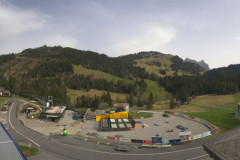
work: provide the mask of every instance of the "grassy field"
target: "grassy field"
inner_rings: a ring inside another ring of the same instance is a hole
[[[142,118],[140,117],[149,118],[153,116],[153,114],[151,113],[141,113],[133,112],[129,112],[129,115],[133,118]]]
[[[188,113],[186,114],[191,115],[208,121],[215,125],[219,128],[221,132],[230,130],[235,128],[240,127],[240,117],[235,117],[235,115],[233,111],[229,110],[219,109],[215,109],[203,107],[204,108],[208,111],[203,112],[193,113]]]
[[[151,74],[151,73],[155,74],[160,77],[169,76],[170,76],[174,75],[175,71],[172,70],[171,66],[172,62],[171,59],[173,56],[174,55],[164,54],[166,55],[161,55],[145,58],[137,60],[136,59],[137,64],[136,65],[140,67],[145,68],[146,71]],[[147,64],[150,62],[156,62],[156,61],[161,63],[161,66],[151,65]],[[183,75],[183,74],[187,75],[191,75],[186,73],[185,73],[179,70],[177,73],[179,75]],[[165,75],[159,73],[159,69],[167,71]]]
[[[199,106],[191,104],[187,105],[182,105],[179,107],[176,106],[175,109],[170,110],[172,111],[172,112],[181,113],[187,113],[198,112],[196,113],[200,112],[204,112],[208,111],[206,108]],[[167,110],[169,110],[169,109],[170,108],[166,109]]]
[[[74,70],[74,74],[78,74],[88,76],[86,75],[90,75],[92,76],[96,79],[102,78],[107,80],[108,81],[113,81],[114,84],[116,84],[119,80],[124,82],[127,83],[131,84],[135,83],[131,80],[126,79],[115,76],[104,72],[95,70],[87,69],[83,67],[80,64],[79,66],[75,65],[73,66]]]
[[[165,91],[162,87],[160,87],[158,83],[150,80],[145,80],[146,84],[147,82],[147,86],[146,90],[143,94],[143,96],[146,95],[144,96],[149,96],[150,93],[153,93],[154,97],[154,99],[157,95],[157,99],[165,99],[167,94],[168,96],[169,94],[169,93]]]
[[[37,154],[38,153],[38,149],[37,148],[27,147],[29,146],[18,145],[18,146],[22,152],[23,151],[29,150],[30,151],[30,155],[28,156],[32,156]]]
[[[89,95],[90,97],[94,97],[96,94],[96,96],[100,96],[104,93],[108,93],[105,91],[98,90],[96,89],[92,89],[89,91],[88,92],[83,90],[76,90],[68,89],[68,94],[70,97],[70,101],[72,104],[77,97],[85,95],[85,96]],[[126,98],[126,94],[117,93],[113,92],[109,92],[111,96],[112,100],[116,101],[115,100],[118,98],[118,99],[125,100]]]
[[[2,97],[0,97],[0,110],[4,104],[5,101],[12,102],[13,102],[13,100],[8,98]]]
[[[170,70],[166,72],[166,75],[172,75],[174,73],[171,69],[170,67],[172,63],[171,61],[172,55],[167,55],[168,54],[164,55],[159,55],[156,57],[157,56],[147,58],[139,59],[141,60],[136,60],[137,64],[137,66],[139,66],[145,68],[147,72],[155,74],[159,76],[163,76],[165,75],[161,75],[159,72],[160,69],[168,70]],[[156,61],[156,60],[161,63],[161,67],[145,64],[148,62]]]
[[[46,104],[43,104],[37,101],[34,101],[28,98],[23,97],[16,95],[13,97],[16,98],[27,101],[28,102],[30,102],[34,104],[42,106]]]
[[[134,81],[118,77],[110,74],[95,70],[87,69],[79,65],[79,66],[74,65],[74,73],[76,74],[87,75],[85,76],[89,75],[93,76],[95,78],[103,78],[109,81],[113,81],[115,84],[119,80],[123,81],[130,84],[134,83]],[[168,94],[168,92],[164,91],[164,89],[157,84],[159,83],[149,80],[145,80],[145,81],[147,84],[148,85],[146,90],[143,94],[143,96],[148,97],[151,92],[153,93],[155,100],[157,97],[157,101],[158,101],[155,106],[158,108],[157,106],[161,106],[159,103],[160,100],[164,100]],[[88,96],[86,95],[92,96],[96,96],[94,95],[101,96],[103,92],[106,93],[106,91],[102,91],[94,89],[92,89],[88,92],[87,92],[83,90],[74,90],[70,89],[68,90],[68,94],[70,97],[70,102],[73,103],[76,98],[83,95]],[[114,100],[118,99],[125,100],[127,94],[123,94],[110,92],[112,99]],[[168,63],[165,65],[169,65],[171,64],[170,61],[164,61],[164,63]]]
[[[191,101],[191,103],[196,104],[212,106],[222,107],[226,107],[235,108],[236,106],[236,96],[240,94],[235,94],[237,95],[207,95],[199,96],[195,98]]]
[[[240,100],[240,93],[236,93],[238,94],[232,95],[217,96],[211,95],[206,95],[197,97],[190,103],[202,104],[203,104],[202,106],[200,105],[195,105],[195,107],[201,108],[205,111],[201,112],[195,112],[189,113],[191,112],[185,113],[199,118],[204,119],[219,127],[220,131],[222,132],[230,130],[235,128],[240,127],[240,117],[236,117],[233,110],[229,110],[216,108],[206,107],[204,105],[210,106],[220,107],[231,108],[236,108],[237,106],[237,102],[239,102]],[[190,105],[194,106],[194,104]]]
[[[164,90],[162,87],[160,87],[158,83],[150,80],[145,80],[145,81],[147,84],[147,88],[145,92],[143,94],[142,98],[147,99],[148,99],[149,94],[152,92],[154,96],[154,99],[158,98],[157,99],[154,105],[153,109],[156,110],[161,110],[168,109],[169,107],[169,100],[166,100],[167,95],[169,95],[169,93],[165,91]],[[97,96],[101,96],[104,93],[108,93],[105,91],[94,89],[89,90],[91,91],[68,89],[67,94],[68,94],[70,98],[70,102],[73,104],[77,97],[85,95],[85,96],[89,95],[91,97]],[[121,102],[125,102],[127,94],[120,93],[110,92],[111,97],[113,101],[115,101],[120,98]],[[138,110],[139,108],[135,106],[136,107],[132,106],[130,107],[134,110]],[[146,107],[141,107],[140,109],[146,109]]]

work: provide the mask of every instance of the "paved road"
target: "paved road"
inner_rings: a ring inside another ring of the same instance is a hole
[[[107,147],[88,143],[82,144],[82,142],[74,143],[76,140],[64,139],[68,137],[63,137],[59,139],[51,139],[24,126],[16,117],[16,111],[17,101],[15,98],[13,105],[9,111],[9,132],[12,136],[16,142],[31,142],[32,144],[40,149],[40,154],[29,159],[35,160],[46,159],[54,159],[85,160],[99,159],[100,160],[121,160],[126,158],[129,160],[147,160],[145,159],[152,160],[170,159],[173,160],[190,160],[201,159],[207,156],[206,152],[203,149],[201,143],[192,143],[189,145],[182,145],[185,147],[179,147],[179,146],[169,149],[155,149],[149,150],[145,149],[143,150],[137,149],[132,152],[125,153],[115,152],[112,147],[106,146]]]

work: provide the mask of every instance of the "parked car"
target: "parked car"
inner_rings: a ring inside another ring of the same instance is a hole
[[[177,125],[176,127],[181,130],[187,130],[188,128],[181,125]]]
[[[166,117],[170,117],[170,115],[165,113],[161,116]]]

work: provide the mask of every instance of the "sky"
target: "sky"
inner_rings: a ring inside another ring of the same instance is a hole
[[[188,58],[193,59],[198,61],[203,60],[212,68],[217,68],[240,63],[240,22],[240,0],[29,0],[0,0],[0,54],[18,53],[25,49],[39,47],[44,45],[51,46],[59,46],[76,48],[82,50],[90,50],[113,57],[129,54],[137,53],[141,51],[156,51],[167,54],[177,55],[183,59]]]

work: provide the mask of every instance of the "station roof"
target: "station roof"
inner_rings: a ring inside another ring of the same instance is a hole
[[[53,113],[56,113],[61,114],[65,111],[66,107],[67,106],[53,106],[49,107],[46,111],[46,113],[51,113],[49,114]]]
[[[12,138],[6,130],[2,123],[0,123],[0,159],[7,160],[27,160],[27,159],[22,153]]]
[[[113,107],[126,107],[130,105],[127,103],[117,103],[113,105],[115,106]]]

